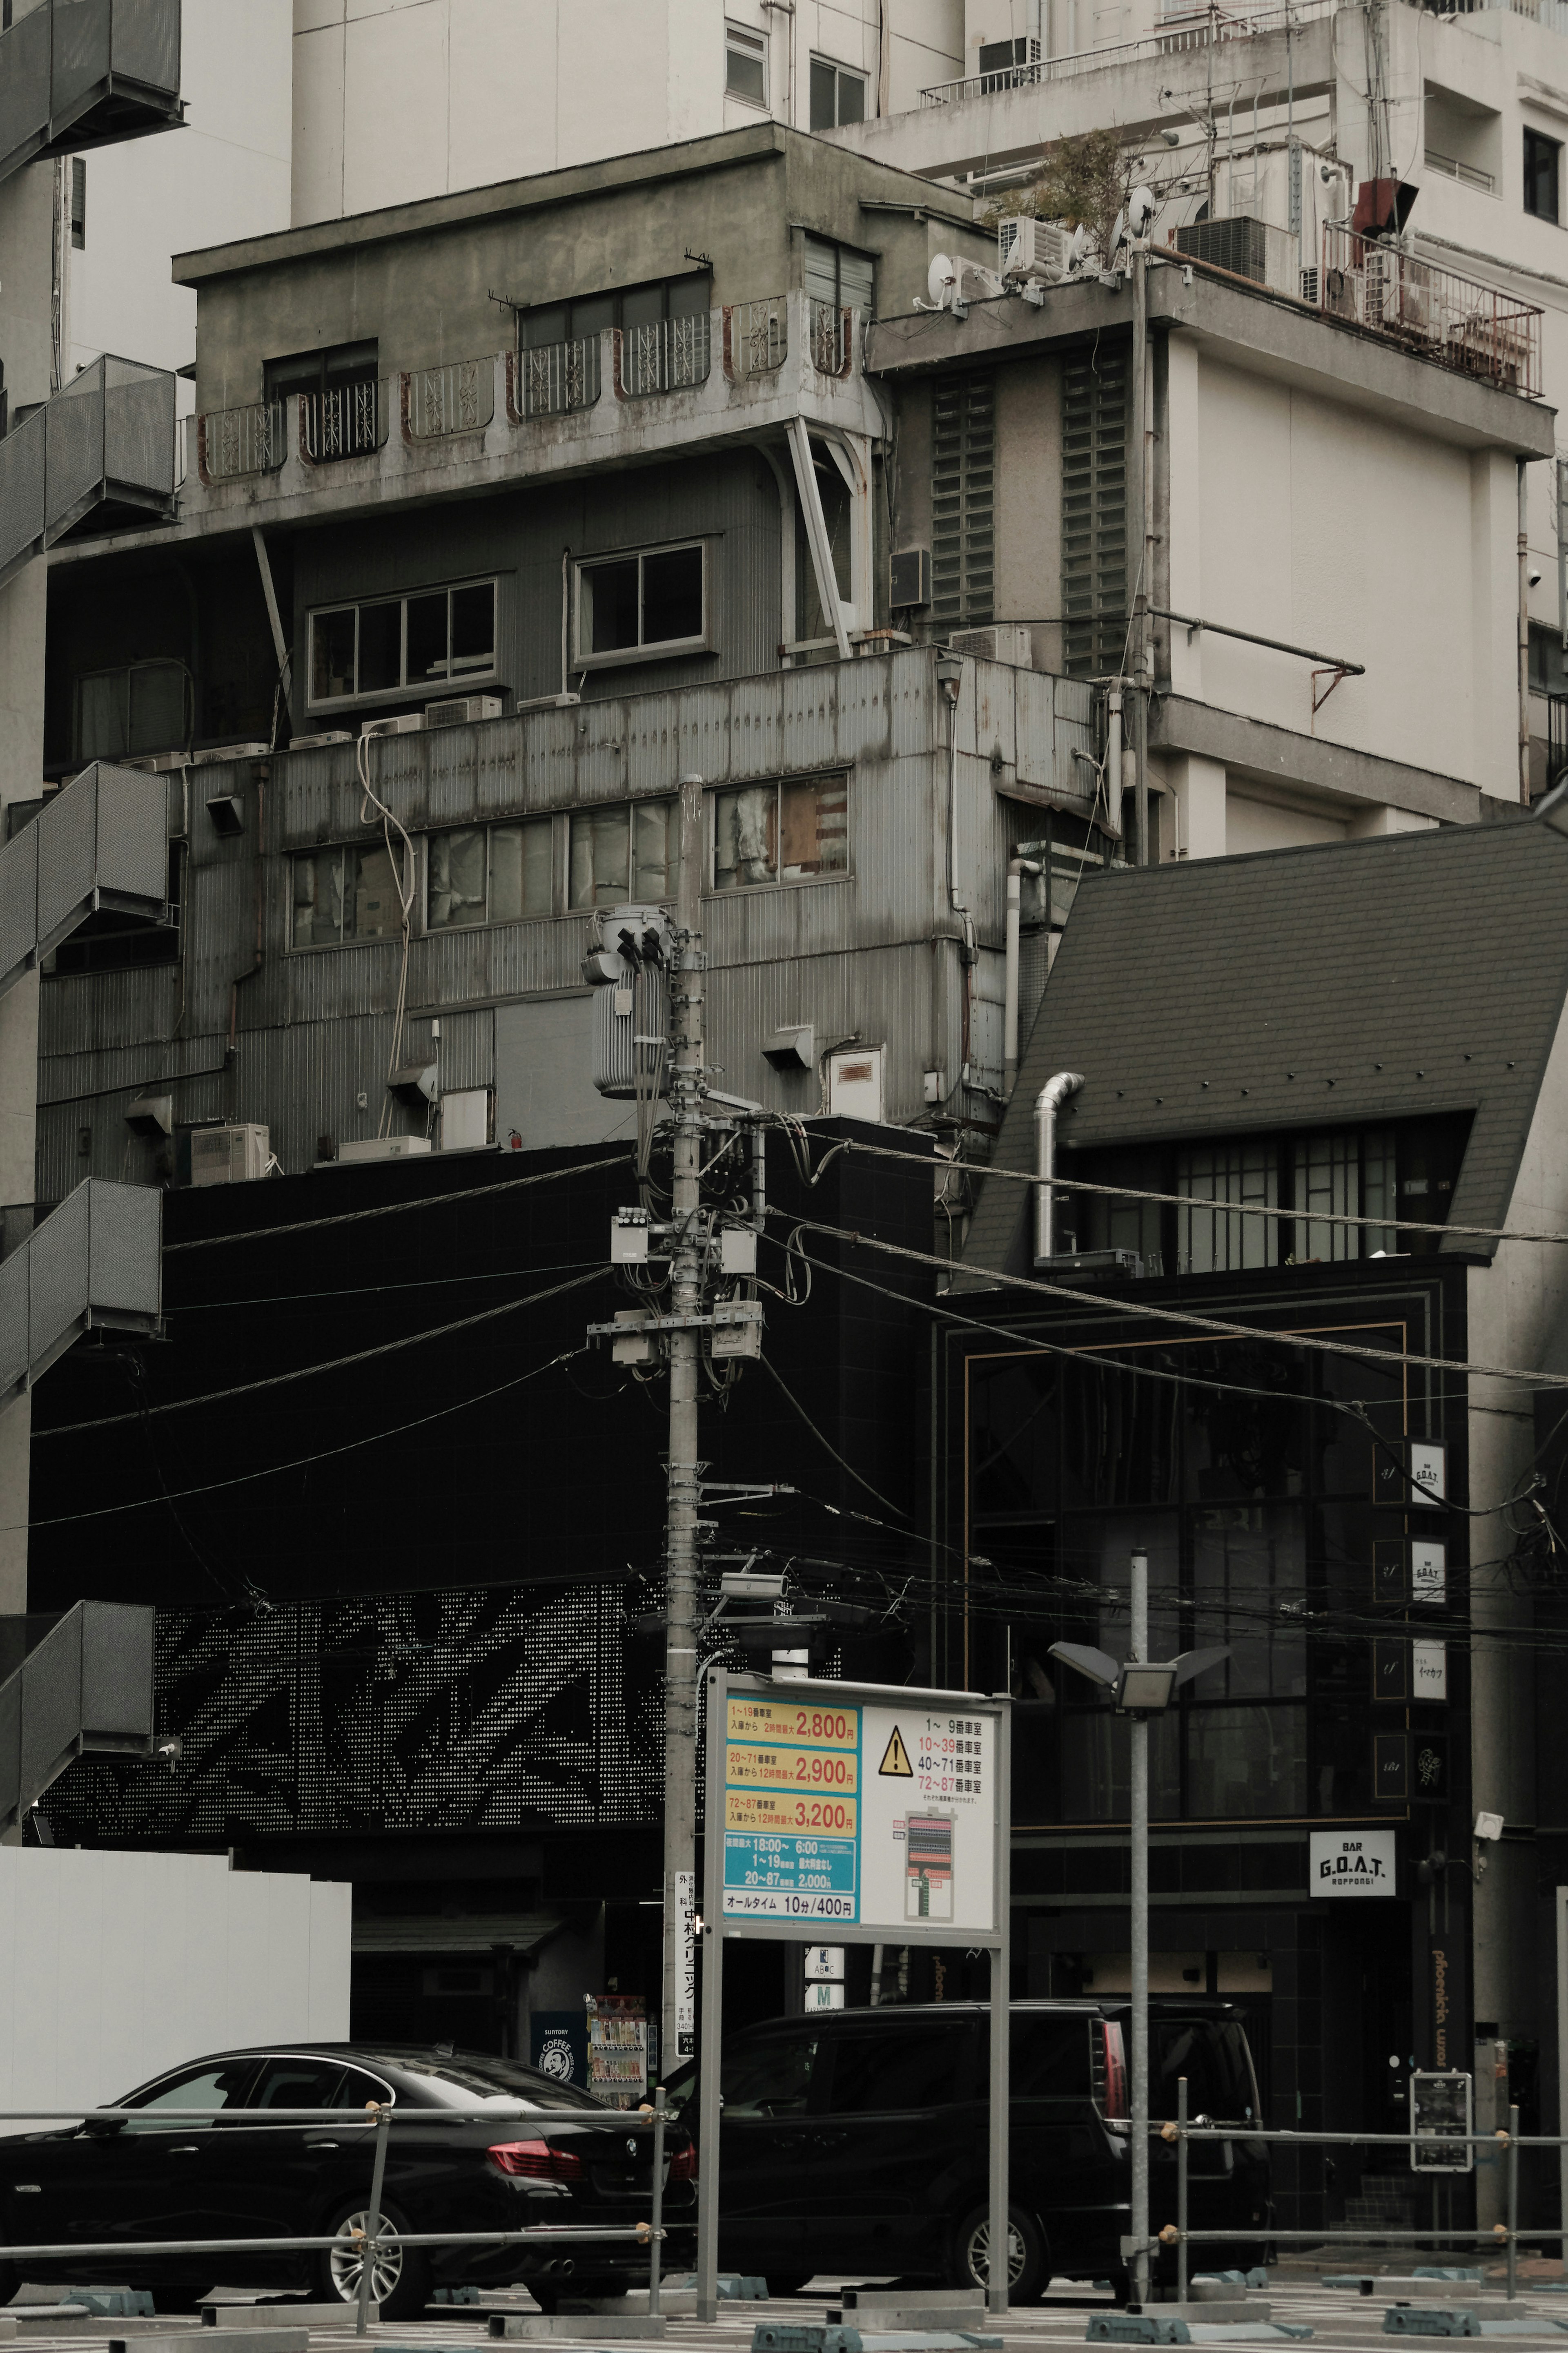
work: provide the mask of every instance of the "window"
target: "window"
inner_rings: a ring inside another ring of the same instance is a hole
[[[291,944],[298,949],[383,938],[397,934],[402,929],[401,901],[394,862],[384,844],[376,843],[362,846],[336,845],[296,854],[292,861],[293,875]]]
[[[810,130],[815,132],[866,120],[867,76],[826,58],[813,57],[810,65]]]
[[[75,754],[79,761],[117,760],[179,749],[189,740],[194,716],[190,674],[183,660],[152,660],[78,676],[75,695]]]
[[[496,583],[488,581],[312,613],[310,619],[310,700],[312,707],[362,697],[445,690],[493,678],[496,670]]]
[[[247,2105],[257,2108],[330,2107],[350,2105],[338,2097],[344,2073],[342,2063],[311,2058],[279,2057],[265,2063]]]
[[[1523,201],[1526,213],[1555,223],[1560,220],[1560,174],[1561,143],[1528,128],[1523,132]]]
[[[700,543],[621,555],[577,565],[577,662],[585,667],[625,662],[655,649],[660,653],[700,649],[706,644],[704,547]]]
[[[712,890],[721,892],[776,882],[810,881],[847,871],[847,777],[841,776],[773,783],[714,794]]]
[[[547,916],[552,913],[552,820],[547,818],[489,827],[467,827],[432,835],[428,840],[426,926],[431,931]]]
[[[804,286],[808,297],[835,306],[855,308],[869,313],[874,306],[874,262],[868,254],[808,234],[805,241]]]
[[[194,2118],[187,2113],[194,2109],[219,2109],[237,2105],[254,2072],[255,2061],[246,2058],[215,2068],[210,2065],[187,2071],[163,2082],[133,2104],[145,2115],[125,2120],[123,2130],[128,2134],[209,2128],[211,2118]]]
[[[989,624],[994,609],[994,382],[989,375],[940,380],[932,394],[932,613],[941,635],[952,627]]]
[[[1200,1202],[1278,1206],[1278,1155],[1272,1141],[1192,1147],[1178,1154],[1175,1191]],[[1196,1207],[1177,1211],[1178,1271],[1184,1272],[1225,1271],[1279,1263],[1278,1219],[1249,1218]]]
[[[767,104],[767,45],[765,37],[732,25],[726,25],[726,94],[765,108]]]
[[[72,248],[79,250],[85,249],[87,168],[85,157],[77,156],[71,159],[70,185],[70,240]]]
[[[1089,2026],[1085,2019],[1015,2010],[1011,2021],[1009,2057],[1011,2094],[1015,2099],[1090,2095]],[[988,2061],[988,2021],[982,2031]]]
[[[625,351],[622,364],[633,379],[622,387],[634,394],[704,382],[709,373],[712,280],[705,269],[613,291],[595,293],[537,305],[519,315],[519,352],[542,355],[523,363],[521,373],[523,406],[528,415],[557,414],[595,404],[601,390],[600,335],[616,328],[633,340],[639,364]]]
[[[1361,1134],[1352,1132],[1298,1138],[1294,1147],[1293,1207],[1309,1214],[1295,1225],[1293,1255],[1296,1261],[1348,1260],[1395,1248],[1394,1227],[1365,1229],[1311,1221],[1313,1209],[1345,1216],[1393,1214],[1394,1208],[1394,1139],[1391,1130],[1378,1130]]]
[[[1531,691],[1538,693],[1561,693],[1568,690],[1568,654],[1564,650],[1561,630],[1531,622],[1529,628],[1529,683]]]
[[[573,911],[624,902],[648,903],[674,899],[678,884],[679,836],[678,803],[671,801],[652,801],[573,812],[570,823],[568,904]]]
[[[835,2036],[832,2044],[832,2073],[827,2112],[836,2115],[905,2112],[952,2104],[959,2097],[958,2065],[964,2031],[942,2026],[916,2027],[901,2023],[878,2031],[850,2031]]]
[[[264,363],[264,401],[270,405],[302,396],[306,404],[303,424],[305,453],[316,462],[363,455],[381,446],[386,437],[386,412],[379,381],[379,345],[374,339],[268,360]]]

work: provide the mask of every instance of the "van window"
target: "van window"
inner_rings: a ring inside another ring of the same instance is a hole
[[[1152,2022],[1158,2069],[1151,2100],[1161,2116],[1176,2116],[1178,2078],[1187,2078],[1187,2113],[1191,2118],[1202,2115],[1219,2121],[1237,2122],[1257,2118],[1257,2094],[1246,2035],[1239,2024],[1216,2021],[1163,2021]]]
[[[805,2114],[807,2106],[818,2045],[817,2034],[810,2031],[738,2044],[724,2051],[721,2070],[722,2098],[726,2116],[774,2117]]]
[[[1089,2022],[1084,2017],[1014,2012],[1008,2061],[1013,2098],[1088,2097],[1090,2094]]]
[[[889,2031],[842,2033],[832,2040],[832,2075],[828,2092],[829,2114],[880,2113],[913,2110],[951,2104],[960,2096],[956,2078],[961,2035],[949,2027],[909,2027]]]

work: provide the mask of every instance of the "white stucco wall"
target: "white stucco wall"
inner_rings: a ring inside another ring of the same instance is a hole
[[[809,127],[809,60],[816,53],[867,76],[868,112],[878,106],[884,0],[798,0],[793,15],[750,0],[293,0],[293,220],[300,224],[708,135],[765,117]],[[918,108],[921,88],[956,74],[961,61],[963,0],[886,0],[886,111]],[[767,44],[768,95],[764,108],[725,96],[725,20],[762,36]]]
[[[261,2042],[344,2039],[348,2034],[352,1887],[276,1873],[231,1873],[221,1856],[0,1847],[0,2107],[109,2105],[162,2071],[214,2052]]]

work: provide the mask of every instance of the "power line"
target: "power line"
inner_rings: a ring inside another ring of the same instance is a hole
[[[388,1294],[423,1288],[447,1288],[463,1283],[531,1278],[541,1271],[569,1272],[592,1265],[603,1266],[602,1259],[592,1261],[570,1261],[549,1267],[514,1268],[338,1288],[289,1294],[266,1293],[244,1298],[189,1301],[174,1307],[163,1304],[163,1316],[290,1303],[307,1303],[348,1297]]]
[[[763,1356],[761,1360],[775,1383],[803,1421],[825,1450],[852,1479],[886,1509],[900,1513],[901,1509],[880,1493],[838,1453],[801,1405],[769,1358]]]
[[[564,1282],[450,1322],[341,1356],[220,1389],[146,1407],[133,1412],[112,1415],[37,1431],[37,1437],[55,1437],[104,1429],[211,1404],[341,1369],[472,1327],[602,1280],[612,1271],[607,1266],[598,1266]]]
[[[276,1238],[416,1210],[463,1205],[489,1195],[521,1190],[580,1175],[623,1165],[633,1155],[622,1153],[527,1176],[514,1177],[446,1194],[428,1195],[271,1227],[253,1228],[164,1245],[165,1254],[223,1247],[239,1241]]]

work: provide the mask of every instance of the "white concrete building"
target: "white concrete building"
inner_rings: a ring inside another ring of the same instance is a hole
[[[691,140],[768,118],[806,131],[900,113],[919,106],[921,89],[962,72],[963,0],[294,0],[293,224],[299,226]],[[188,246],[218,244],[228,231],[190,236]]]

